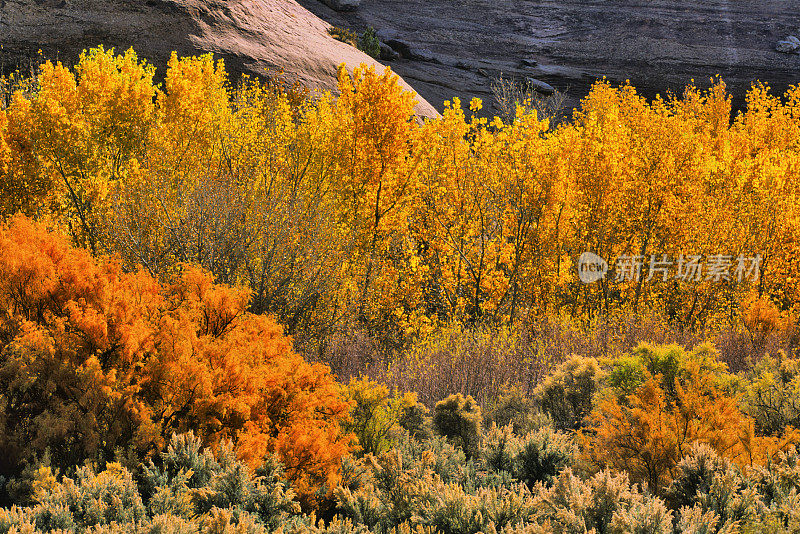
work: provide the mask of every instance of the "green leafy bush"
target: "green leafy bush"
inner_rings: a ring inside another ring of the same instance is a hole
[[[548,428],[545,428],[532,432],[519,440],[518,449],[513,461],[513,477],[526,484],[532,491],[537,483],[542,483],[549,485],[562,470],[568,467],[573,467],[574,461],[577,454],[577,448],[571,437]]]
[[[558,430],[576,430],[584,424],[584,420],[592,410],[593,395],[598,391],[601,380],[604,375],[596,359],[577,356],[573,356],[564,362],[535,389],[533,395],[535,401],[541,410],[550,416]]]
[[[765,435],[783,435],[788,425],[800,429],[800,362],[795,358],[790,358],[780,351],[775,359],[767,354],[761,359],[746,373],[740,403],[742,411],[755,419],[757,430]]]
[[[96,473],[89,467],[85,466],[77,468],[75,478],[64,477],[61,482],[56,482],[52,476],[44,476],[50,483],[38,486],[34,497],[37,502],[34,506],[0,511],[0,534],[5,534],[15,529],[19,531],[32,527],[39,531],[63,530],[68,531],[82,530],[99,525],[138,523],[146,519],[146,510],[136,485],[130,473],[118,463],[108,463],[104,471]],[[40,472],[49,474],[49,468]]]
[[[411,522],[431,527],[445,534],[470,534],[486,531],[490,524],[496,528],[501,529],[522,523],[534,513],[534,502],[530,494],[522,487],[510,488],[479,488],[476,492],[468,493],[459,485],[449,484],[428,493],[420,502]]]
[[[499,427],[504,427],[509,424],[513,426],[513,431],[517,434],[522,434],[553,423],[549,417],[537,410],[534,400],[526,395],[519,386],[503,387],[500,395],[486,413],[485,424],[494,423]]]
[[[536,505],[536,519],[539,524],[550,524],[553,533],[593,532],[642,532],[665,533],[672,532],[672,514],[659,499],[640,493],[635,485],[630,484],[627,475],[614,473],[608,470],[601,471],[584,482],[568,468],[559,475],[551,488],[538,490],[535,497]]]
[[[753,522],[763,515],[765,508],[762,497],[756,489],[750,485],[739,469],[728,460],[719,456],[712,448],[704,444],[696,443],[691,450],[676,466],[674,478],[666,493],[666,499],[673,509],[686,511],[690,517],[709,517],[708,512],[713,513],[713,517],[720,530]],[[700,512],[693,509],[699,508]]]
[[[201,441],[191,433],[173,436],[157,467],[152,461],[144,470],[144,483],[146,494],[151,495],[149,506],[151,514],[172,514],[189,519],[219,509],[229,509],[236,520],[243,514],[250,514],[266,527],[275,528],[291,514],[300,512],[299,505],[294,499],[294,492],[286,486],[282,464],[269,455],[253,473],[248,466],[237,460],[231,443],[223,444],[217,456],[208,449],[201,449]]]
[[[362,51],[374,58],[379,58],[380,54],[380,43],[373,27],[369,27],[358,37],[357,47]]]
[[[519,451],[520,446],[519,439],[514,433],[511,425],[500,427],[494,423],[491,428],[483,433],[481,444],[481,453],[484,466],[496,472],[506,472],[512,474],[514,467],[514,461]]]
[[[377,37],[375,29],[371,27],[368,28],[360,35],[348,29],[334,26],[328,29],[328,33],[335,39],[350,45],[377,59],[380,55],[380,43]]]
[[[623,397],[632,394],[644,384],[647,375],[661,377],[660,384],[671,398],[676,397],[675,380],[685,378],[686,364],[690,360],[698,364],[702,372],[718,376],[722,381],[721,386],[725,386],[724,381],[728,379],[725,365],[718,360],[716,350],[708,345],[699,345],[689,352],[679,345],[653,345],[643,342],[629,353],[612,360],[606,383],[615,389],[618,396]]]
[[[391,396],[387,387],[376,382],[364,378],[360,379],[351,379],[344,394],[354,404],[350,420],[342,424],[346,430],[355,434],[363,454],[379,454],[393,447],[402,420],[417,434],[424,433],[424,417],[422,409],[418,405],[416,395],[412,393],[401,394],[396,391]]]
[[[427,440],[419,441],[407,435],[398,441],[397,449],[402,458],[403,466],[414,466],[418,475],[422,476],[425,470],[431,471],[445,482],[470,483],[470,477],[474,476],[475,467],[473,461],[467,458],[463,450],[449,442],[446,437],[434,436]]]
[[[404,405],[398,423],[405,430],[413,437],[421,440],[430,439],[432,433],[431,428],[432,420],[430,416],[430,412],[426,406],[418,401],[410,405]]]
[[[462,448],[468,457],[474,457],[478,452],[482,419],[481,408],[471,396],[464,397],[461,393],[452,395],[436,403],[434,412],[433,423],[436,430],[439,434],[446,437]]]

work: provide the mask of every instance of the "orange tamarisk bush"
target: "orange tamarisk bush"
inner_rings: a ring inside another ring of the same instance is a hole
[[[645,370],[645,382],[632,394],[622,398],[611,395],[602,400],[591,417],[593,431],[581,435],[588,456],[596,464],[627,471],[633,480],[644,482],[655,493],[661,493],[671,481],[675,466],[688,451],[693,443],[702,442],[713,448],[716,452],[743,467],[770,462],[778,452],[799,441],[800,434],[789,426],[781,437],[756,437],[754,420],[740,412],[735,399],[724,393],[719,387],[716,375],[702,369],[699,363],[691,361],[686,365],[686,375],[683,379],[675,378],[675,393],[674,398],[663,388],[661,375],[654,376]]]
[[[326,365],[309,364],[292,351],[291,342],[271,318],[246,312],[250,291],[214,284],[208,273],[188,265],[169,283],[160,284],[145,272],[124,273],[114,259],[93,259],[86,250],[72,248],[66,240],[19,215],[0,229],[0,451],[0,475],[16,476],[24,463],[49,448],[55,466],[73,465],[98,454],[111,455],[117,447],[134,446],[142,455],[159,450],[174,432],[194,431],[210,446],[229,438],[238,444],[239,455],[256,466],[264,455],[273,451],[285,462],[288,476],[305,496],[314,494],[324,482],[328,489],[336,483],[340,458],[347,453],[350,438],[339,429],[350,408]]]

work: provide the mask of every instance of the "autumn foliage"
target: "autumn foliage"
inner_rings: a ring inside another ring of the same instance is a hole
[[[264,480],[230,459],[233,451],[252,469],[271,465],[275,481],[284,473],[307,504],[336,492],[340,512],[371,527],[434,526],[448,532],[488,531],[529,521],[617,528],[656,518],[659,528],[680,524],[738,524],[741,518],[706,516],[698,501],[679,513],[630,485],[631,480],[662,496],[698,465],[715,465],[722,485],[796,459],[800,365],[791,353],[763,359],[746,375],[732,376],[708,350],[641,346],[613,326],[651,314],[688,340],[714,339],[724,327],[742,334],[758,358],[777,331],[795,348],[800,305],[800,87],[775,97],[764,84],[753,85],[744,110],[734,115],[723,81],[648,101],[629,86],[597,82],[568,122],[554,126],[523,104],[505,121],[480,117],[482,102],[446,101],[440,118],[423,121],[414,117],[414,100],[389,70],[339,68],[337,97],[326,93],[303,99],[277,85],[244,78],[233,84],[212,56],[171,58],[160,84],[152,66],[129,50],[122,55],[99,48],[84,53],[75,68],[48,62],[0,110],[0,478],[35,473],[37,487],[74,487],[39,465],[47,457],[55,473],[92,459],[156,459],[174,435],[190,431],[200,438],[174,437],[199,455],[200,443],[219,452],[219,471],[257,485]],[[412,394],[363,379],[342,388],[324,365],[307,363],[292,346],[322,360],[335,352],[337,340],[359,338],[348,372],[383,377],[416,390],[434,412],[431,420]],[[576,277],[576,259],[587,250],[606,258],[640,257],[640,276],[583,283]],[[647,274],[647,263],[686,256],[730,257],[728,277],[701,271],[691,279]],[[504,418],[529,434],[513,437],[514,427],[485,429],[482,416],[503,412],[493,393],[513,390],[520,413]],[[190,495],[176,467],[169,490],[144,489],[146,500]],[[793,485],[779,505],[773,489],[762,493],[780,522],[798,494]],[[86,484],[118,484],[120,468],[81,472]],[[734,272],[737,257],[761,255],[759,277]],[[215,510],[202,519],[228,525],[239,512]],[[2,510],[0,526],[22,523]],[[583,482],[571,468],[596,472]],[[153,479],[168,476],[151,465]],[[548,355],[550,341],[563,345]]]
[[[698,442],[708,446],[720,456],[742,467],[770,464],[783,451],[800,441],[800,432],[786,425],[776,437],[757,436],[755,419],[743,413],[735,396],[726,391],[726,381],[732,378],[716,360],[713,353],[702,347],[686,354],[678,347],[644,347],[640,348],[622,366],[632,367],[629,360],[637,357],[649,360],[637,377],[611,386],[600,395],[587,430],[581,437],[587,455],[596,464],[626,471],[634,481],[644,482],[654,493],[662,493],[672,480],[678,464]]]
[[[569,122],[553,128],[523,106],[513,121],[479,119],[480,101],[474,100],[465,111],[457,98],[447,103],[441,118],[420,123],[413,118],[413,99],[390,72],[379,73],[370,68],[339,71],[339,98],[325,94],[301,101],[277,87],[246,80],[231,86],[221,63],[207,57],[170,59],[163,84],[153,83],[154,68],[129,51],[120,56],[100,48],[84,54],[75,69],[47,62],[39,68],[36,91],[18,92],[0,113],[0,211],[5,218],[20,210],[33,217],[49,215],[79,244],[97,253],[119,253],[126,269],[142,267],[156,277],[169,276],[182,261],[200,265],[224,283],[247,285],[252,291],[251,310],[271,313],[299,340],[317,340],[357,324],[382,340],[399,344],[450,321],[497,326],[524,323],[559,314],[582,320],[596,315],[657,310],[681,328],[708,329],[731,317],[741,302],[768,299],[788,318],[796,316],[798,263],[797,188],[800,90],[792,89],[780,99],[762,85],[752,87],[746,110],[734,116],[724,84],[718,80],[706,92],[690,85],[682,96],[646,100],[631,87],[598,82]],[[729,280],[703,272],[696,280],[646,279],[649,260],[666,256],[674,264],[680,255],[732,255]],[[583,285],[575,275],[575,258],[588,249],[612,262],[622,256],[642,256],[645,264],[640,278]],[[736,257],[762,255],[759,280],[741,280],[733,272]]]
[[[116,449],[131,447],[145,455],[162,450],[173,433],[193,430],[210,447],[230,438],[238,445],[239,456],[256,466],[267,453],[276,453],[286,465],[287,473],[301,493],[312,494],[324,483],[335,486],[340,457],[348,451],[349,438],[338,425],[349,409],[327,367],[309,364],[291,350],[291,342],[271,318],[246,312],[250,291],[214,284],[209,273],[187,265],[170,282],[160,283],[144,271],[124,273],[115,259],[98,259],[22,216],[0,228],[0,434],[0,474],[17,475],[23,463],[40,459],[47,448],[54,466],[78,465],[83,458],[112,457]]]

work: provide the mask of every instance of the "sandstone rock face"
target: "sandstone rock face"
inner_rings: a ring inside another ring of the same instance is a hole
[[[345,14],[332,12],[316,0],[298,0],[303,5],[334,24],[359,30],[372,25],[389,45],[389,36],[411,48],[430,50],[440,63],[406,59],[395,61],[390,65],[436,106],[458,94],[465,103],[475,95],[491,102],[491,80],[502,72],[505,78],[536,78],[562,91],[568,90],[568,105],[575,106],[595,81],[605,76],[617,84],[629,79],[647,97],[670,90],[680,93],[693,78],[698,86],[707,86],[710,78],[719,73],[734,96],[734,105],[743,106],[745,93],[755,79],[767,82],[777,94],[800,81],[800,55],[777,52],[776,43],[800,32],[800,14],[797,0],[708,0],[692,2],[681,0],[464,0],[363,0],[358,12]]]
[[[46,57],[73,64],[82,50],[102,44],[120,51],[133,47],[139,55],[162,69],[173,50],[182,56],[211,52],[224,59],[228,72],[267,75],[281,72],[288,81],[298,81],[316,90],[336,91],[336,66],[345,62],[350,69],[362,63],[374,65],[382,71],[383,67],[366,54],[329,36],[327,32],[329,25],[292,0],[0,0],[0,60],[4,68],[27,67],[39,48]],[[418,96],[417,114],[429,117],[438,115],[433,107]]]

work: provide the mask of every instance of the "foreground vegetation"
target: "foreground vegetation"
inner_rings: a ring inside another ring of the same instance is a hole
[[[469,117],[455,98],[439,119],[419,123],[413,115],[413,100],[388,72],[339,70],[339,98],[250,81],[229,85],[222,65],[208,57],[171,59],[163,84],[153,83],[154,69],[130,51],[121,56],[98,48],[86,53],[74,69],[45,62],[33,78],[3,78],[0,123],[0,506],[0,534],[41,531],[232,532],[714,532],[799,530],[800,364],[797,360],[800,88],[777,99],[761,84],[751,90],[746,111],[733,118],[722,81],[704,92],[690,86],[682,97],[647,102],[631,88],[597,83],[570,121],[552,126],[523,101],[505,121]],[[728,275],[608,277],[593,284],[579,282],[575,262],[585,250],[613,258],[731,257]],[[759,272],[735,272],[737,257],[761,257]]]

